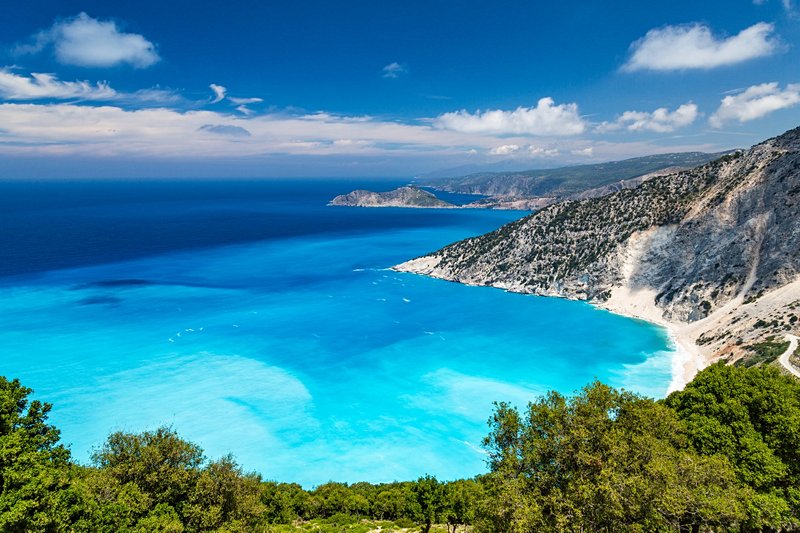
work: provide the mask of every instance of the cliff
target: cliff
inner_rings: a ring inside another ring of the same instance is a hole
[[[364,190],[356,190],[347,194],[337,196],[327,205],[336,206],[367,207],[403,207],[426,208],[452,208],[457,206],[439,199],[434,194],[416,187],[407,186],[386,192],[376,192]]]
[[[618,311],[675,326],[705,358],[749,359],[758,355],[755,345],[798,330],[797,315],[800,303],[800,127],[739,153],[728,155],[693,169],[654,177],[630,189],[624,189],[602,197],[558,203],[486,235],[458,242],[434,253],[399,265],[397,269],[470,284],[494,286],[514,291],[586,300]]]

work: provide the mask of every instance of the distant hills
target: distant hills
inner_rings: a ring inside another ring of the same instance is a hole
[[[654,155],[612,162],[573,166],[552,169],[499,172],[483,172],[454,177],[417,179],[413,185],[386,192],[359,190],[337,196],[328,204],[336,206],[371,207],[482,208],[536,210],[561,201],[599,197],[621,190],[632,188],[656,176],[696,166],[718,158],[722,153],[713,154],[697,152]],[[439,199],[435,195],[418,188],[426,187],[434,190],[481,196],[473,202],[457,206]]]
[[[480,172],[454,177],[439,177],[419,179],[415,184],[449,192],[488,196],[492,198],[487,204],[497,204],[504,200],[538,200],[536,207],[557,201],[595,189],[609,189],[605,191],[598,191],[598,196],[619,189],[637,185],[641,182],[625,183],[630,180],[656,173],[695,167],[720,157],[723,153],[686,152],[653,155],[617,161],[539,170]]]

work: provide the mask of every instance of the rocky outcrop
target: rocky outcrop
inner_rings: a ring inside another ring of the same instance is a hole
[[[386,192],[376,192],[365,190],[356,190],[348,194],[336,196],[328,205],[335,206],[368,207],[402,207],[425,208],[453,208],[457,206],[439,199],[434,194],[416,187],[407,186]]]
[[[602,303],[621,293],[647,294],[662,320],[679,324],[701,324],[692,339],[711,355],[746,356],[748,343],[797,329],[793,287],[800,278],[800,127],[743,152],[732,154],[695,168],[649,179],[635,187],[597,198],[562,202],[484,235],[458,242],[430,255],[401,264],[397,269],[477,285],[488,285],[521,292],[566,297]]]

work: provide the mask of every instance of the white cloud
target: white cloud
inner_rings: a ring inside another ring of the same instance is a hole
[[[155,45],[141,35],[132,33],[122,33],[114,21],[103,21],[95,19],[82,12],[77,16],[57,22],[50,28],[35,34],[31,44],[17,46],[16,51],[20,53],[37,53],[51,46],[57,60],[63,64],[87,67],[110,67],[123,64],[127,64],[137,68],[147,68],[160,60]]]
[[[93,83],[88,81],[61,81],[55,75],[46,73],[32,73],[28,76],[13,73],[7,68],[0,68],[0,99],[14,101],[39,100],[63,100],[106,101],[136,105],[147,104],[161,105],[182,103],[184,99],[174,91],[159,88],[141,89],[134,92],[119,92],[114,89],[105,81],[101,81]]]
[[[106,82],[98,82],[94,84],[87,81],[60,81],[53,74],[39,73],[32,73],[29,77],[12,73],[5,69],[0,69],[0,98],[7,100],[67,99],[102,100],[109,100],[114,98],[119,94]]]
[[[663,28],[650,30],[644,37],[631,44],[632,55],[622,69],[626,71],[649,70],[664,71],[686,69],[706,69],[739,63],[751,59],[771,55],[776,49],[779,43],[772,36],[774,29],[772,24],[761,22],[743,30],[737,35],[726,38],[719,38],[713,35],[709,27],[698,23],[679,26],[667,26]]]
[[[594,153],[594,148],[592,147],[586,147],[588,148],[570,150],[572,151],[569,152],[573,155],[585,157],[593,157]]]
[[[623,129],[631,131],[647,131],[663,133],[675,131],[675,130],[692,124],[699,117],[698,106],[692,102],[680,106],[674,111],[669,111],[666,107],[659,108],[652,112],[626,111],[613,122],[604,122],[597,127],[597,131],[601,133]]]
[[[517,155],[523,157],[554,157],[560,154],[558,148],[545,148],[533,145],[521,146],[517,144],[508,144],[495,147],[489,151],[489,155]]]
[[[431,161],[457,163],[473,151],[473,158],[488,160],[506,151],[505,157],[528,158],[556,158],[587,146],[580,138],[543,138],[533,145],[529,135],[506,135],[500,143],[496,135],[456,131],[436,127],[428,121],[406,123],[366,116],[345,116],[322,112],[307,114],[292,113],[287,111],[258,113],[247,110],[212,111],[194,106],[186,111],[165,105],[133,109],[111,104],[35,103],[0,103],[0,156],[20,156],[33,157],[66,156],[96,159],[110,158],[181,161],[203,159],[229,161],[268,157],[301,157],[305,156],[347,158],[351,161]],[[665,147],[644,142],[610,143],[598,141],[592,144],[595,157],[606,160],[667,151],[710,151],[715,146],[695,145]],[[116,101],[126,95],[118,95]]]
[[[212,104],[220,102],[225,99],[227,91],[226,87],[212,83],[208,86],[214,94],[214,96],[210,103]]]
[[[508,155],[519,151],[521,146],[514,144],[508,144],[506,145],[502,145],[491,149],[489,153],[492,155]]]
[[[239,105],[246,105],[263,102],[263,98],[253,97],[246,98],[234,97],[227,98],[233,103]]]
[[[737,94],[724,97],[715,113],[710,117],[709,122],[712,127],[721,128],[726,122],[735,120],[742,123],[757,119],[775,111],[797,105],[800,101],[800,84],[788,84],[782,91],[776,81],[752,86]]]
[[[200,110],[180,111],[164,107],[132,110],[110,105],[45,104],[0,104],[0,120],[5,134],[0,139],[0,153],[33,154],[45,153],[86,155],[94,157],[134,156],[179,158],[184,157],[237,157],[262,156],[266,154],[355,155],[389,154],[396,156],[422,153],[452,154],[462,153],[465,146],[484,146],[487,150],[496,144],[495,139],[437,130],[427,125],[413,125],[375,120],[368,117],[346,117],[322,113],[306,115],[267,114],[243,115]],[[251,134],[248,138],[238,127]],[[243,135],[231,135],[234,131]]]
[[[537,157],[554,157],[558,156],[560,152],[557,148],[544,148],[532,145],[527,146],[527,151],[530,156]]]
[[[236,110],[243,114],[248,116],[254,113],[247,105],[264,102],[262,98],[254,97],[238,97],[228,96],[226,87],[213,83],[208,85],[215,95],[209,103],[214,104],[218,103],[226,99],[236,106]]]
[[[384,66],[382,70],[384,78],[395,79],[406,73],[407,73],[407,68],[403,65],[396,62],[393,62],[385,66]]]
[[[515,111],[496,110],[478,111],[474,114],[463,110],[442,114],[434,120],[435,127],[469,133],[477,133],[503,135],[512,134],[543,135],[553,135],[557,136],[581,134],[586,130],[586,122],[579,116],[577,104],[573,103],[555,105],[554,100],[548,96],[539,100],[536,107],[518,107]]]

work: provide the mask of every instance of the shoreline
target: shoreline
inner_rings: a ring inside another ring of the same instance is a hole
[[[670,322],[663,318],[661,311],[653,302],[651,291],[647,290],[642,290],[634,292],[624,288],[615,288],[610,299],[605,302],[596,303],[588,302],[592,305],[618,315],[641,320],[662,328],[666,331],[673,353],[671,360],[671,379],[666,394],[681,390],[692,380],[697,373],[709,364],[709,359],[695,342],[695,335],[689,329],[687,324]]]
[[[615,287],[609,299],[604,302],[584,302],[596,308],[629,318],[638,319],[663,328],[666,332],[670,342],[668,348],[673,351],[671,362],[671,379],[666,394],[681,390],[693,379],[696,374],[710,363],[710,359],[695,342],[697,328],[692,324],[676,323],[665,320],[661,310],[655,304],[655,291],[644,289],[633,291],[625,287]],[[422,257],[389,268],[390,270],[424,276],[465,285],[474,285],[451,280],[434,274],[435,259]],[[515,290],[511,287],[493,285],[486,286],[515,293],[582,301],[557,294],[539,294]]]

